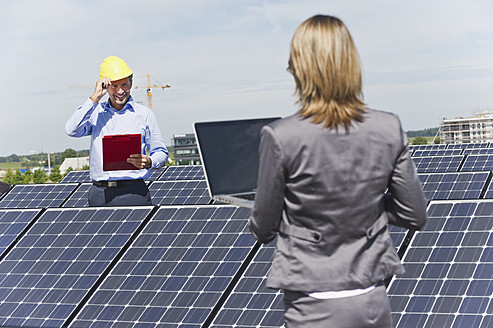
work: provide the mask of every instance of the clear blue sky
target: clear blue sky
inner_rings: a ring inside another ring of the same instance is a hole
[[[290,115],[296,111],[293,80],[286,71],[290,39],[297,26],[305,19],[316,14],[328,14],[340,17],[350,29],[362,59],[365,101],[371,107],[398,113],[406,130],[414,130],[439,126],[440,119],[471,115],[475,111],[493,108],[493,2],[489,0],[401,0],[352,0],[340,1],[290,0],[268,1],[246,0],[148,0],[90,1],[50,0],[0,0],[0,59],[2,107],[1,111],[0,156],[29,154],[33,152],[58,152],[70,148],[89,149],[89,138],[71,138],[65,135],[64,126],[70,114],[92,94],[102,59],[110,55],[122,56],[134,71],[134,84],[145,85],[148,73],[155,83],[172,84],[166,91],[155,89],[153,93],[153,107],[166,143],[170,145],[173,134],[193,133],[193,122],[201,121]],[[144,89],[136,89],[131,92],[137,101],[148,103]],[[75,85],[90,86],[90,88],[70,88]]]

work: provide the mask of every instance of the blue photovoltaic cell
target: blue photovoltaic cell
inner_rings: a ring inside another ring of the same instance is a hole
[[[465,160],[462,169],[460,170],[464,172],[469,171],[487,171],[485,170],[492,171],[493,169],[493,154],[487,154],[483,155],[468,155]]]
[[[149,188],[151,195],[152,203],[156,205],[208,205],[211,201],[205,180],[192,180],[190,181],[155,181],[150,184]]]
[[[397,252],[401,249],[403,242],[405,238],[408,233],[408,229],[395,226],[391,225],[388,225],[388,230],[393,242]]]
[[[0,259],[7,248],[8,248],[40,211],[39,209],[33,210],[29,210],[17,209],[15,210],[0,210]]]
[[[57,207],[61,206],[63,202],[78,185],[77,183],[67,184],[56,183],[58,184],[39,184],[15,185],[9,192],[0,202],[0,208],[32,208],[53,207]]]
[[[442,156],[459,155],[462,153],[462,149],[437,149],[435,150],[415,150],[413,154],[413,157],[434,156]]]
[[[492,179],[489,184],[485,193],[484,198],[487,199],[493,199],[493,179]]]
[[[0,327],[60,327],[81,301],[149,213],[153,207],[127,208],[53,209],[47,209],[8,253],[0,263]]]
[[[444,149],[448,146],[444,144],[432,144],[430,145],[409,145],[409,149],[416,151],[419,150],[431,150]]]
[[[281,327],[284,322],[284,312],[283,295],[282,291],[278,290],[267,289],[265,285],[267,277],[275,251],[275,241],[262,246],[254,258],[217,315],[212,323],[211,328],[249,327],[276,328]]]
[[[63,205],[62,207],[86,207],[89,205],[88,202],[88,193],[92,183],[83,183],[78,186],[78,187],[74,192],[66,201]]]
[[[89,170],[81,170],[77,171],[71,171],[62,179],[61,183],[86,183],[91,181],[90,176]]]
[[[462,161],[464,157],[463,155],[455,155],[451,156],[440,156],[416,157],[412,157],[416,167],[418,173],[427,173],[450,172],[457,172]],[[475,171],[481,171],[480,169]]]
[[[418,174],[425,197],[429,200],[447,200],[476,199],[480,198],[481,193],[484,188],[490,172],[457,172],[455,173],[444,173]]]
[[[169,166],[162,176],[159,179],[159,181],[188,180],[205,180],[205,176],[201,165],[189,165],[187,166]]]
[[[485,142],[481,143],[470,143],[452,144],[448,144],[447,149],[457,149],[476,148],[487,148],[489,143],[488,142]]]
[[[492,320],[493,270],[493,201],[483,200],[474,201],[432,201],[428,209],[429,219],[423,230],[416,233],[403,259],[406,273],[397,277],[391,283],[388,290],[392,307],[394,327],[398,328],[411,327],[477,327],[484,328],[491,327]]]
[[[150,169],[150,176],[145,180],[148,181],[155,181],[159,179],[159,178],[167,168],[167,166],[165,166],[160,168],[154,169],[156,168]]]
[[[463,150],[463,154],[466,155],[472,155],[489,154],[493,154],[493,148],[467,148]]]
[[[254,246],[255,242],[248,229],[247,222],[250,213],[247,209],[230,206],[189,206],[187,207],[161,207],[96,291],[72,323],[71,327],[201,327]]]

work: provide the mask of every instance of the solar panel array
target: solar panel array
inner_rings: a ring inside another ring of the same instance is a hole
[[[428,209],[429,220],[424,229],[416,233],[403,259],[407,272],[393,281],[388,289],[393,311],[393,319],[395,327],[493,327],[493,242],[493,201],[475,201],[432,201]]]
[[[144,207],[87,208],[88,171],[72,171],[60,184],[32,185],[17,185],[0,198],[0,326],[19,327],[238,327],[281,327],[283,323],[282,292],[266,289],[265,283],[275,249],[275,242],[260,246],[250,234],[247,225],[249,210],[228,205],[214,204],[209,197],[202,166],[175,166],[154,170],[147,181],[155,206]],[[415,232],[389,225],[389,232],[408,272],[389,281],[388,290],[393,311],[394,327],[487,327],[492,325],[493,265],[493,200],[492,175],[488,157],[478,157],[470,149],[489,149],[487,145],[467,147],[452,147],[444,145],[429,145],[425,147],[410,147],[412,157],[420,171],[419,175],[429,206],[430,220],[422,231]]]
[[[249,211],[231,206],[213,207],[194,207],[161,207],[94,294],[73,322],[72,326],[97,327],[102,326],[109,327],[132,326],[158,324],[169,327],[200,327],[211,313],[240,268],[245,259],[255,245],[255,241],[248,231],[247,224]]]
[[[484,190],[490,174],[489,172],[454,172],[450,173],[442,173],[418,174],[425,196],[428,199],[440,200],[455,199],[476,199],[480,198]]]
[[[489,193],[492,177],[492,160],[488,154],[488,143],[465,145],[448,145],[447,149],[462,149],[460,162],[448,155],[437,152],[435,156],[419,157],[423,153],[417,148],[412,150],[412,157],[417,167],[425,195],[430,202],[428,209],[429,220],[422,231],[408,233],[408,246],[400,254],[407,273],[393,278],[388,287],[392,310],[394,327],[479,327],[484,328],[493,326],[493,256],[493,235],[493,202],[486,198],[493,198],[493,193]],[[444,147],[438,147],[427,149],[443,152]]]
[[[0,208],[28,208],[59,207],[70,195],[77,187],[78,185],[74,183],[60,183],[58,184],[37,184],[15,185],[0,201]]]

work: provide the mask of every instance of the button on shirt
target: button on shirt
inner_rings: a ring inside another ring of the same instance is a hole
[[[147,178],[150,174],[150,170],[144,169],[113,171],[103,171],[102,166],[102,140],[105,135],[134,134],[142,134],[142,154],[145,154],[145,148],[149,149],[149,157],[152,159],[152,168],[158,168],[166,164],[168,157],[168,151],[165,145],[162,137],[154,114],[149,108],[134,102],[131,96],[129,100],[122,110],[118,111],[112,107],[109,102],[95,103],[89,98],[84,104],[77,109],[67,122],[65,128],[67,135],[74,137],[91,136],[90,153],[90,176],[92,180],[99,181]]]

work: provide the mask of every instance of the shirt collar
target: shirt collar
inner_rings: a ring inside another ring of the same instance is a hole
[[[107,110],[119,112],[123,112],[127,110],[135,111],[135,103],[131,95],[123,108],[121,109],[123,110],[118,111],[114,108],[111,105],[109,99],[106,103],[105,102],[103,107],[105,111],[106,110]]]

